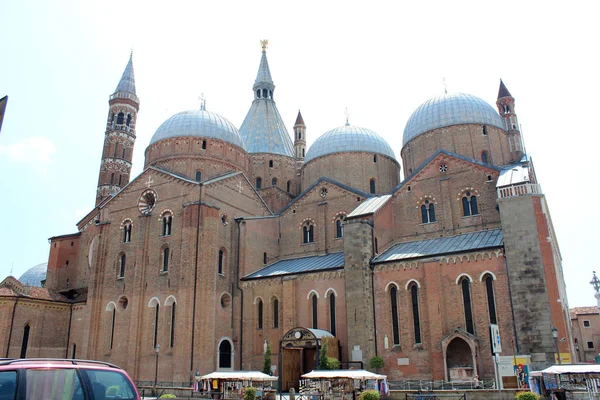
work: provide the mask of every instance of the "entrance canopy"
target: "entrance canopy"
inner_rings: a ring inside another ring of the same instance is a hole
[[[284,334],[281,341],[281,346],[284,348],[306,348],[319,347],[322,338],[335,337],[329,332],[324,330],[300,327],[296,327]]]
[[[217,371],[203,376],[196,377],[197,380],[214,379],[229,381],[276,381],[278,377],[265,374],[259,371],[235,371],[221,372]]]
[[[364,380],[382,380],[387,378],[386,375],[382,375],[373,373],[369,371],[363,370],[314,370],[309,373],[302,375],[302,378],[311,379],[337,379],[342,378]]]

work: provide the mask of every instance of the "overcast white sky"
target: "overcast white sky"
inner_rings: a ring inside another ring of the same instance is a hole
[[[600,199],[599,181],[593,177],[597,167],[599,63],[598,50],[600,6],[598,2],[452,1],[373,2],[337,1],[302,2],[268,1],[24,1],[0,1],[0,96],[10,95],[0,139],[0,203],[3,213],[0,235],[0,280],[10,273],[18,277],[33,265],[48,261],[48,237],[76,232],[76,222],[93,207],[110,94],[114,91],[133,47],[137,93],[141,100],[134,159],[133,176],[142,172],[145,148],[157,127],[172,114],[199,106],[198,97],[204,92],[208,109],[223,115],[239,128],[253,99],[252,87],[260,60],[260,39],[269,39],[268,58],[276,86],[275,101],[290,132],[299,108],[307,125],[308,146],[322,133],[345,123],[345,107],[349,110],[351,123],[374,130],[389,141],[399,159],[404,126],[411,113],[427,99],[444,93],[444,77],[450,92],[465,92],[480,97],[494,106],[501,77],[516,100],[516,107],[528,152],[532,155],[538,177],[547,196],[562,253],[570,307],[596,304],[589,281],[599,262],[592,250],[599,245],[600,215],[595,205]]]

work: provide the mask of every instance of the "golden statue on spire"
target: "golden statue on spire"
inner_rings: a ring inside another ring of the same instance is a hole
[[[268,45],[268,40],[264,39],[266,40],[261,40],[260,43],[261,41],[262,51],[265,52],[266,52],[266,49]]]

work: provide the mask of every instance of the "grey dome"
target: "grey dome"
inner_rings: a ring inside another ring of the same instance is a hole
[[[29,269],[24,273],[20,277],[18,280],[24,285],[31,286],[42,287],[42,281],[46,280],[47,270],[48,263],[41,263]]]
[[[151,145],[161,140],[176,137],[200,137],[220,139],[245,149],[244,143],[237,129],[233,124],[223,117],[215,113],[202,109],[185,111],[175,114],[164,122],[156,131],[149,143]]]
[[[365,128],[350,125],[346,125],[331,130],[323,134],[314,142],[306,153],[305,162],[329,154],[345,152],[363,152],[381,154],[389,157],[395,160],[394,152],[390,146],[383,138],[373,131]]]
[[[501,118],[493,107],[483,100],[473,95],[460,93],[453,93],[440,96],[430,99],[418,107],[413,113],[409,119],[405,127],[403,137],[403,146],[417,136],[428,131],[438,128],[460,124],[477,124],[494,126],[503,129],[505,129]]]

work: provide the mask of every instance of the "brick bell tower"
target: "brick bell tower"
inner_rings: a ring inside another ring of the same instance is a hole
[[[507,89],[502,80],[500,80],[500,84],[497,102],[496,102],[500,116],[503,120],[505,128],[508,133],[509,150],[512,162],[520,161],[524,154],[520,129],[516,113],[515,112],[515,100]]]
[[[293,128],[294,132],[294,140],[295,158],[300,160],[304,160],[305,155],[306,143],[306,127],[301,114],[299,110],[296,121]]]
[[[105,135],[104,147],[101,161],[96,200],[96,206],[108,197],[115,194],[129,183],[135,139],[135,126],[140,103],[136,95],[134,73],[131,54],[128,63],[116,89],[109,99],[109,109]]]

